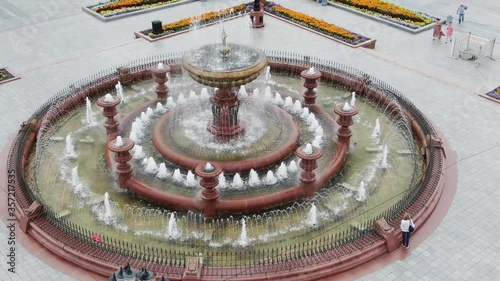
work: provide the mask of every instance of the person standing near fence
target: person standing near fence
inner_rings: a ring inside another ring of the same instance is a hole
[[[414,228],[415,228],[415,224],[413,222],[409,213],[405,213],[400,225],[402,233],[402,246],[407,249],[409,248],[410,235]],[[409,229],[411,225],[412,229]]]
[[[449,39],[450,43],[452,40],[452,38],[451,38],[453,34],[454,29],[452,23],[453,22],[449,22],[446,29],[446,39],[445,43],[447,43]]]
[[[464,22],[465,9],[466,10],[467,10],[467,6],[463,5],[465,4],[460,4],[460,5],[457,10],[457,13],[459,17],[459,24],[462,24],[460,23]]]

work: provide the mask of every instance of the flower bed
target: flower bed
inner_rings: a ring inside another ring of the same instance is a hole
[[[6,83],[11,81],[19,79],[19,77],[16,77],[12,74],[5,68],[0,68],[0,84]]]
[[[412,11],[398,5],[380,0],[329,0],[330,2],[344,6],[361,12],[367,14],[381,18],[390,22],[398,24],[411,29],[417,29],[421,27],[426,26],[435,22],[436,18],[429,15]]]
[[[4,68],[1,68],[0,71],[0,81],[6,80],[10,79],[15,77],[14,76]]]
[[[350,45],[357,45],[371,39],[339,27],[327,22],[305,14],[288,9],[273,2],[265,2],[264,10],[269,14],[307,28],[319,33],[333,38]],[[170,23],[163,25],[163,33],[158,34],[154,34],[150,28],[139,32],[141,36],[149,40],[152,40],[171,35],[188,30],[194,26],[205,26],[223,19],[229,19],[235,16],[244,14],[250,12],[253,6],[253,2],[245,4],[242,4],[215,12],[209,12],[196,17],[186,18]]]
[[[171,23],[166,24],[162,26],[163,33],[158,34],[154,34],[151,29],[147,29],[139,32],[153,39],[161,37],[190,29],[193,25],[202,26],[207,25],[221,20],[222,19],[227,19],[250,11],[250,10],[247,4],[241,4],[239,5],[228,8],[215,12],[208,12],[198,16],[189,18],[185,18]]]
[[[265,11],[272,14],[321,33],[352,45],[356,45],[363,42],[370,40],[370,38],[365,37],[334,25],[323,20],[310,16],[306,14],[294,11],[286,8],[273,2],[268,2],[265,6]]]
[[[487,94],[485,95],[489,97],[500,101],[500,86],[495,89],[487,93]]]
[[[109,17],[114,16],[125,13],[128,13],[141,10],[150,9],[156,7],[174,3],[181,0],[118,0],[104,4],[99,4],[87,7],[98,14],[104,17]]]

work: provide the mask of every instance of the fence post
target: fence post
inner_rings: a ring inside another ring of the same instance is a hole
[[[493,53],[496,40],[496,38],[494,38],[494,39],[490,41],[490,49],[488,57],[491,59],[493,59]]]
[[[471,32],[472,31],[470,31],[467,36],[467,41],[466,50],[469,50],[470,46]]]
[[[451,50],[450,56],[451,58],[455,58],[454,53],[457,46],[456,47],[457,43],[457,39],[455,37],[455,41],[454,39],[453,44]]]

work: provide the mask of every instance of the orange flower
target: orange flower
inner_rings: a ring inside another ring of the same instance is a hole
[[[350,32],[342,28],[338,27],[323,20],[318,19],[305,14],[288,9],[278,5],[272,7],[276,12],[288,18],[293,21],[299,22],[308,27],[322,31],[328,34],[335,35],[345,38],[350,39],[357,39],[358,37]]]
[[[401,18],[406,19],[417,22],[423,22],[425,19],[425,17],[412,11],[400,6],[380,0],[331,0],[331,1],[340,3],[345,5],[350,6],[361,9],[365,9],[370,11],[395,18]]]
[[[109,3],[103,6],[99,7],[96,11],[97,13],[101,13],[103,11],[110,11],[125,8],[131,8],[140,7],[146,5],[159,4],[164,3],[162,4],[167,4],[179,1],[180,0],[117,0],[117,1]]]

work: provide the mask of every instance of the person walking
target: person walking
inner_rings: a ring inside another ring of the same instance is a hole
[[[463,5],[465,4],[460,4],[460,5],[457,10],[457,13],[459,17],[459,24],[462,24],[460,23],[464,22],[465,9],[466,10],[467,10],[467,6]]]
[[[433,42],[437,37],[439,40],[444,33],[442,31],[442,24],[440,20],[441,19],[437,19],[435,25],[434,24],[433,37]]]
[[[452,24],[453,23],[449,22],[446,29],[446,41],[445,43],[447,43],[449,39],[450,43],[452,40],[452,38],[451,38],[453,34],[454,29]]]
[[[413,230],[412,230],[410,229],[410,225],[414,230],[415,226],[415,225],[411,218],[411,216],[409,213],[405,213],[402,221],[400,226],[402,231],[402,246],[407,249],[409,248],[410,235]]]

